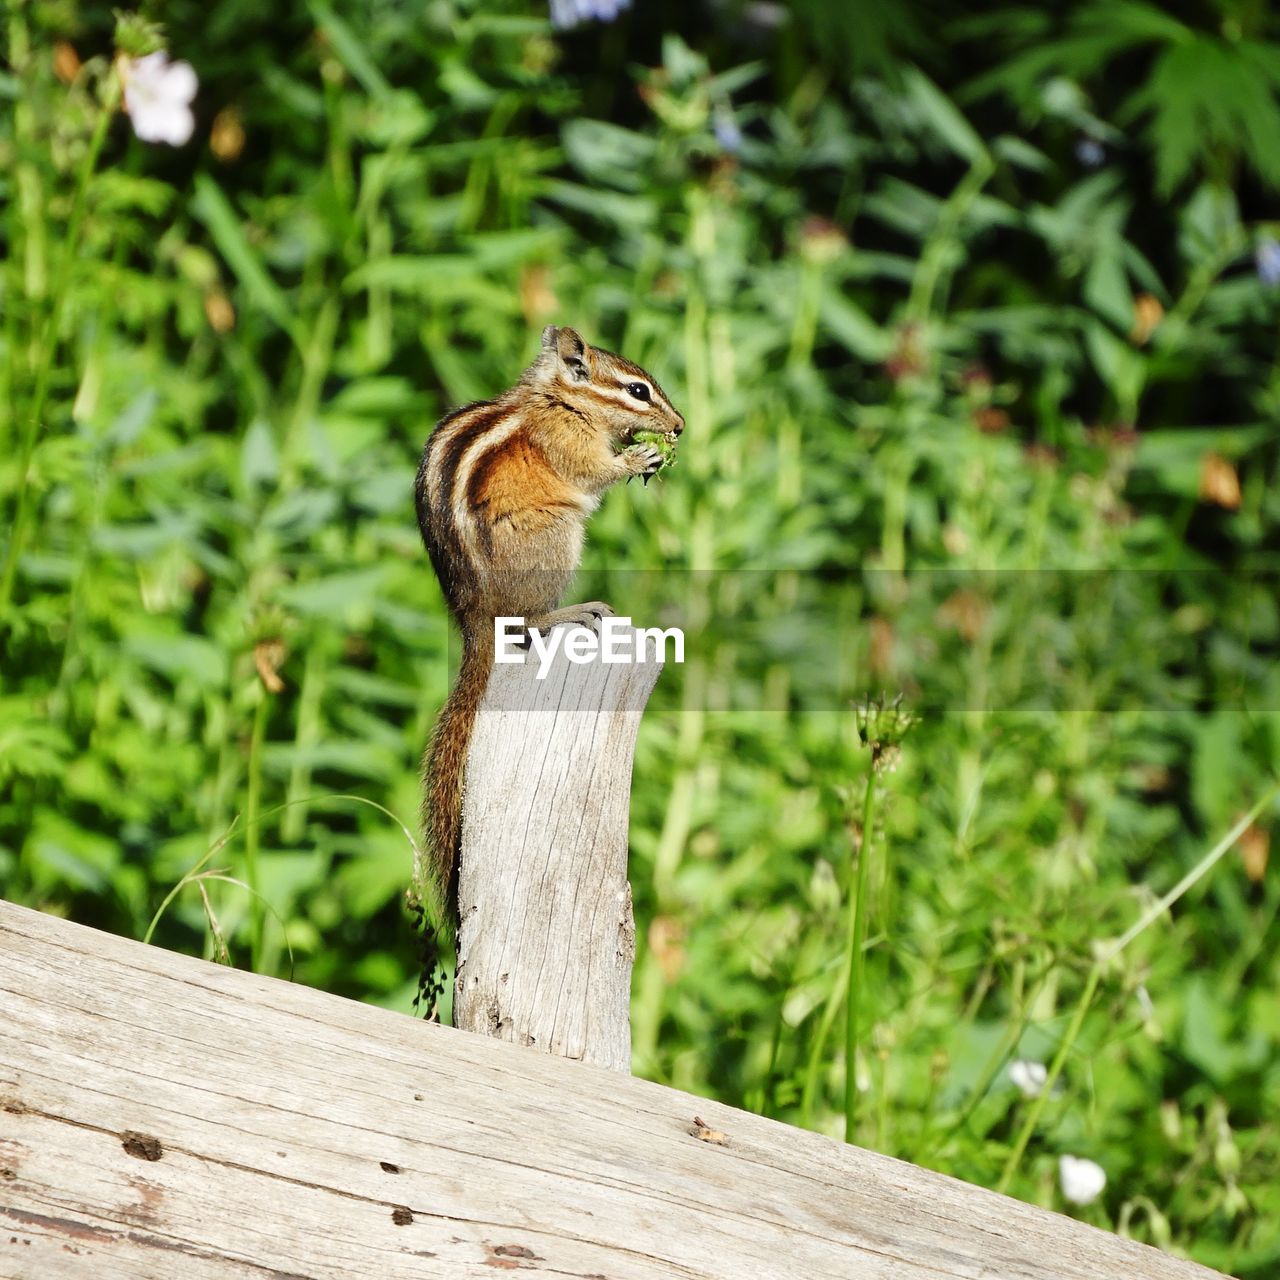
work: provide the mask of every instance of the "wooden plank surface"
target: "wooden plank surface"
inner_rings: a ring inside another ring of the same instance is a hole
[[[1202,1278],[1216,1274],[1067,1219],[912,1166],[643,1081],[151,948],[0,902],[0,1276],[17,1280],[264,1277],[467,1278],[516,1271],[559,1277],[869,1278]],[[690,1136],[695,1114],[729,1139],[719,1146]]]

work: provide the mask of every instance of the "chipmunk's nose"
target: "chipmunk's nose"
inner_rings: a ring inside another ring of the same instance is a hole
[[[676,412],[676,423],[672,429],[674,434],[678,437],[683,432],[685,425],[685,421],[682,415]]]

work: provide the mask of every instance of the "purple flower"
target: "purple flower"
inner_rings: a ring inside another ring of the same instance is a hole
[[[1077,140],[1075,147],[1075,154],[1078,161],[1083,167],[1090,169],[1098,168],[1104,163],[1106,156],[1105,148],[1096,138],[1085,136]]]
[[[721,148],[726,152],[736,154],[741,150],[743,135],[731,111],[724,109],[716,110],[713,125],[714,135]]]
[[[1257,275],[1260,281],[1269,286],[1280,286],[1280,243],[1268,236],[1259,240],[1255,250],[1255,259]]]
[[[624,9],[630,6],[632,0],[550,0],[550,13],[552,25],[558,29],[567,30],[583,22],[594,19],[606,22],[611,21]]]

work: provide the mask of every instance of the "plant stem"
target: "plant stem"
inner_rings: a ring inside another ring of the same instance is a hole
[[[812,1113],[822,1056],[840,1003],[848,988],[848,964],[842,964],[822,1013],[810,1045],[802,1094],[800,1125],[805,1128],[812,1128]]]
[[[259,813],[261,802],[261,760],[266,721],[270,706],[270,695],[264,690],[254,715],[247,770],[248,792],[245,813],[245,859],[246,881],[251,891],[251,967],[256,973],[262,956],[264,929],[264,919],[258,871],[259,834]]]
[[[1042,1087],[1032,1102],[995,1190],[1001,1194],[1005,1193],[1018,1168],[1030,1137],[1049,1098],[1067,1057],[1079,1034],[1086,1014],[1097,991],[1102,971],[1101,964],[1094,964],[1089,971],[1084,990],[1073,1014],[1071,1022],[1054,1058]]]
[[[911,324],[922,324],[930,318],[939,284],[954,264],[948,262],[948,253],[958,234],[961,223],[995,170],[995,160],[985,151],[973,160],[970,168],[941,207],[937,220],[922,248],[905,311],[905,322]]]
[[[187,873],[171,889],[153,915],[141,941],[144,945],[148,945],[161,918],[168,907],[184,887],[195,879],[210,860],[230,841],[241,816],[236,813],[226,831],[209,848]]]
[[[1183,878],[1145,912],[1134,925],[1104,950],[1100,958],[1100,963],[1107,964],[1216,865],[1260,814],[1280,795],[1280,782],[1276,782],[1261,798]]]
[[[114,67],[108,74],[105,98],[80,170],[66,233],[62,256],[54,286],[49,317],[40,346],[32,400],[19,447],[17,504],[0,579],[0,622],[7,615],[15,583],[18,559],[22,548],[31,506],[30,464],[39,435],[72,267],[77,251],[88,186],[102,149],[108,127],[118,105],[120,94],[119,76]]]
[[[307,753],[320,737],[323,730],[321,701],[324,682],[323,668],[325,657],[319,644],[313,642],[308,648],[297,703],[297,720],[295,736],[296,758],[290,774],[286,795],[288,807],[281,825],[281,839],[286,844],[296,843],[303,837],[308,819],[308,806],[306,797],[311,785],[311,767]]]
[[[846,1072],[844,1106],[846,1143],[854,1142],[857,1110],[857,1053],[859,1037],[859,1019],[863,978],[866,925],[868,913],[867,886],[876,798],[876,776],[874,762],[867,777],[862,816],[862,838],[857,852],[856,877],[851,843],[850,880],[851,890],[847,942],[847,968],[849,979],[846,995]]]

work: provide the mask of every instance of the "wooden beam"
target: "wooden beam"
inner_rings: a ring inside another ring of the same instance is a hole
[[[261,977],[182,957],[0,902],[0,1275],[21,1280],[187,1280],[297,1277],[456,1280],[508,1271],[615,1280],[666,1277],[936,1280],[940,1277],[1191,1280],[1216,1274],[1071,1220],[911,1166],[657,1085]],[[723,1145],[694,1136],[695,1116],[726,1137]]]
[[[561,652],[544,668],[532,653],[524,664],[495,664],[474,729],[467,768],[458,898],[460,921],[453,1026],[620,1071],[630,1071],[630,989],[636,939],[627,872],[629,800],[633,757],[640,719],[662,667],[661,661],[574,664]],[[633,648],[640,632],[627,631]],[[572,633],[560,627],[557,640]]]

